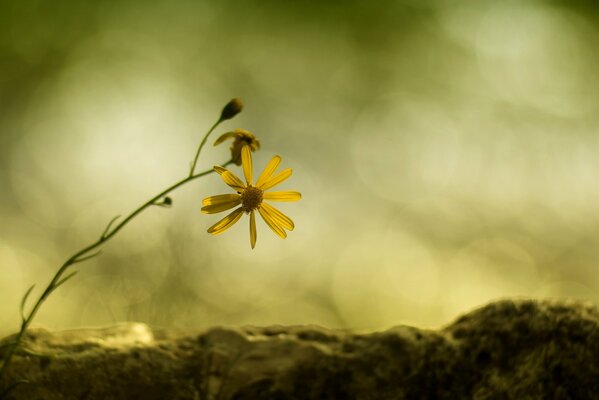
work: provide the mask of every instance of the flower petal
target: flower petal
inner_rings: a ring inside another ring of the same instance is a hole
[[[278,224],[268,212],[265,208],[261,206],[258,210],[260,214],[266,223],[277,235],[283,239],[284,239],[288,236],[287,235],[284,229],[280,226]]]
[[[281,183],[290,177],[292,173],[292,169],[291,168],[287,168],[265,182],[262,185],[258,186],[261,190],[266,190],[275,186]]]
[[[228,139],[236,136],[236,133],[234,132],[227,132],[223,134],[214,142],[214,146],[216,146]]]
[[[233,225],[239,220],[242,215],[243,211],[242,207],[239,207],[231,213],[221,220],[212,226],[207,230],[210,234],[216,235],[220,234]]]
[[[286,229],[290,231],[294,230],[294,224],[292,220],[280,211],[274,207],[264,202],[261,204],[261,208],[264,208],[277,223]]]
[[[255,213],[253,209],[250,214],[250,236],[251,248],[254,249],[256,243],[257,237],[256,227],[255,218]]]
[[[280,156],[274,156],[269,162],[259,177],[257,183],[256,181],[256,186],[259,186],[258,187],[264,183],[269,179],[280,164],[282,160]]]
[[[252,163],[251,150],[248,145],[243,145],[241,153],[243,170],[246,181],[248,185],[251,185],[253,181],[253,170]]]
[[[241,199],[238,195],[238,198],[227,202],[223,202],[215,204],[205,205],[207,206],[202,207],[201,212],[206,214],[210,214],[217,213],[228,210],[240,204],[241,204]]]
[[[218,166],[214,166],[214,170],[219,174],[225,183],[234,189],[240,192],[247,186],[234,174],[230,171],[225,168]]]
[[[240,195],[238,194],[225,194],[221,195],[211,196],[204,199],[202,203],[205,206],[219,204],[228,202],[240,199]]]
[[[274,201],[297,201],[301,199],[301,193],[294,191],[281,191],[279,192],[265,192],[263,195],[263,199]]]

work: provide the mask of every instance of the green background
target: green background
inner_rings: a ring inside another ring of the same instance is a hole
[[[250,250],[247,216],[221,236],[213,237],[205,232],[220,216],[199,214],[203,197],[230,192],[215,174],[175,191],[173,209],[151,208],[107,244],[102,256],[77,267],[81,273],[50,297],[35,322],[52,329],[109,324],[128,319],[168,327],[259,324],[312,324],[370,330],[402,324],[436,327],[487,301],[505,296],[599,298],[599,137],[599,19],[593,2],[507,1],[303,1],[82,1],[0,1],[0,334],[17,330],[19,298],[33,282],[42,288],[62,262],[75,251],[96,239],[112,216],[123,215],[186,174],[199,140],[231,97],[241,96],[246,106],[242,114],[222,125],[211,139],[232,128],[248,129],[261,139],[262,149],[253,156],[257,171],[276,153],[295,174],[279,188],[302,191],[303,200],[279,206],[296,222],[296,229],[282,242],[259,220],[257,248]],[[201,171],[228,159],[227,145],[207,148],[198,165]]]

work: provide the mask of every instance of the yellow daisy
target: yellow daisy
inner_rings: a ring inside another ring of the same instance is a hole
[[[228,210],[236,206],[241,205],[224,218],[209,228],[208,232],[214,235],[220,234],[235,224],[241,217],[243,212],[250,215],[250,242],[253,250],[257,238],[255,218],[255,210],[257,210],[267,224],[277,235],[283,239],[287,236],[286,230],[294,230],[294,224],[292,220],[276,208],[262,201],[264,200],[279,201],[296,201],[301,199],[301,193],[294,191],[264,192],[281,183],[291,176],[292,172],[290,167],[273,176],[275,171],[281,162],[281,157],[277,156],[273,157],[259,177],[254,187],[253,184],[253,170],[250,146],[244,145],[241,150],[241,156],[244,175],[246,180],[246,184],[234,174],[225,168],[218,166],[213,167],[225,183],[238,193],[212,196],[203,200],[202,212],[208,214],[217,213]]]
[[[247,145],[254,152],[260,149],[260,142],[253,134],[246,130],[242,129],[236,129],[233,131],[227,132],[222,135],[215,141],[214,146],[216,146],[230,138],[235,138],[231,146],[230,145],[231,156],[234,163],[238,166],[242,164],[241,155],[242,147]]]

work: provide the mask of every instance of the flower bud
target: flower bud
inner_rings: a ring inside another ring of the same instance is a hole
[[[236,115],[241,112],[243,108],[243,104],[239,98],[234,98],[229,101],[223,109],[220,118],[221,121],[227,120],[232,118]]]
[[[167,196],[158,201],[158,200],[152,203],[153,205],[162,207],[169,208],[172,206],[173,202],[172,198],[168,196]]]
[[[227,132],[222,135],[215,141],[214,146],[218,145],[228,139],[233,138],[234,141],[230,148],[231,152],[232,160],[236,165],[241,165],[241,151],[244,145],[249,146],[251,151],[254,152],[260,149],[260,142],[253,134],[246,130],[242,129],[236,129],[233,131]]]

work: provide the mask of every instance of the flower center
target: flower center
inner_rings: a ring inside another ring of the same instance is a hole
[[[241,194],[242,207],[245,212],[249,212],[258,208],[258,206],[262,203],[263,197],[263,191],[259,188],[248,185]]]

